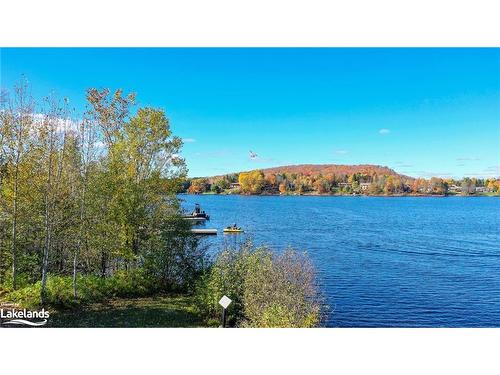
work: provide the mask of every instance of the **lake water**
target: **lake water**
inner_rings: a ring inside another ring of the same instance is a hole
[[[435,198],[431,197],[310,197],[182,195],[183,207],[192,210],[196,201],[212,217],[205,227],[218,228],[219,235],[206,240],[216,252],[225,244],[234,245],[250,237],[257,244],[266,244],[277,250],[291,246],[308,252],[317,269],[319,283],[330,310],[325,324],[330,327],[500,327],[500,199],[491,197],[464,198],[460,197]],[[222,235],[222,229],[234,222],[246,230],[245,235]]]

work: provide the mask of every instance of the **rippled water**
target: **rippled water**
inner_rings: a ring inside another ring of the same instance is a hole
[[[191,210],[196,201],[212,216],[206,227],[219,229],[219,236],[208,239],[214,252],[227,243],[233,245],[249,237],[257,244],[267,244],[278,250],[290,245],[298,249],[307,250],[318,270],[318,278],[330,309],[326,323],[329,327],[500,327],[500,236],[499,231],[500,199],[489,197],[466,198],[458,197],[437,198],[325,197],[290,197],[202,196],[182,195],[183,207]],[[235,222],[246,230],[245,235],[222,235],[222,228]]]

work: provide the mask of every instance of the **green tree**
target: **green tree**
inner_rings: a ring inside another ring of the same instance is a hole
[[[182,225],[187,224],[179,217],[180,207],[175,194],[186,177],[185,161],[178,156],[182,145],[180,138],[174,136],[163,110],[152,108],[139,108],[132,115],[131,108],[135,102],[135,94],[124,95],[120,89],[116,91],[91,89],[87,91],[88,109],[81,120],[75,121],[67,100],[60,101],[53,95],[37,105],[29,94],[29,87],[23,82],[10,97],[2,101],[0,137],[0,281],[13,280],[8,289],[31,288],[29,292],[19,291],[18,297],[37,295],[41,303],[56,303],[64,298],[59,294],[67,292],[74,304],[88,297],[89,288],[78,286],[95,275],[116,279],[121,273],[144,274],[146,263],[151,285],[172,288],[184,288],[192,284],[199,271],[202,259],[196,239]]]
[[[24,161],[30,153],[32,137],[30,135],[33,127],[34,101],[29,88],[26,78],[24,76],[20,83],[14,87],[14,95],[6,99],[2,99],[1,119],[1,124],[0,133],[2,141],[1,150],[4,162],[5,176],[3,183],[4,189],[2,193],[3,197],[10,202],[10,207],[4,207],[5,212],[10,211],[10,223],[11,229],[10,246],[12,261],[12,285],[13,289],[17,289],[18,263],[19,251],[18,247],[19,225],[19,220],[23,210],[21,206],[26,197],[20,194],[22,189],[21,185],[29,182],[22,178],[24,174],[21,171],[24,165]]]
[[[212,183],[211,188],[211,189],[213,192],[220,193],[229,188],[230,184],[227,178],[218,178]]]

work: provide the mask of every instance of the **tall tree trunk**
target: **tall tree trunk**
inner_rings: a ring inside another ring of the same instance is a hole
[[[12,286],[14,290],[17,289],[17,247],[16,249],[17,241],[17,226],[18,204],[18,169],[19,154],[16,161],[15,173],[14,178],[14,189],[13,208],[12,231],[12,242],[11,246],[12,258]]]
[[[51,234],[50,214],[50,210],[49,195],[48,193],[46,198],[45,221],[45,240],[43,257],[42,268],[41,293],[41,302],[43,306],[46,301],[46,288],[48,268],[48,262],[51,243],[51,238],[52,232]],[[49,179],[50,182],[50,176]]]
[[[80,212],[80,231],[76,249],[74,254],[73,261],[73,291],[75,302],[78,298],[77,289],[77,270],[78,256],[81,250],[82,245],[84,237],[84,228],[85,210],[86,202],[85,204],[86,186],[86,169],[85,171],[84,184],[82,190],[82,194]]]
[[[74,299],[75,301],[78,299],[77,288],[77,261],[79,250],[75,250],[73,260],[73,278],[72,276],[73,290]]]
[[[42,306],[46,301],[46,286],[47,280],[48,264],[49,254],[51,242],[51,230],[50,225],[49,210],[47,206],[46,211],[45,218],[46,234],[44,250],[43,256],[42,271],[41,299]]]
[[[53,134],[51,132],[49,141],[50,146],[48,151],[49,153],[48,168],[46,193],[45,194],[45,241],[43,257],[42,268],[41,293],[41,302],[43,306],[46,301],[46,290],[48,267],[48,263],[52,237],[51,219],[51,215],[52,201],[53,200],[52,193],[52,164],[53,142],[52,138]]]
[[[54,115],[54,117],[49,119],[49,137],[47,183],[45,220],[46,238],[43,257],[42,274],[41,299],[42,304],[45,304],[46,300],[46,286],[48,274],[48,266],[49,256],[52,245],[53,228],[58,226],[56,211],[56,196],[59,192],[61,178],[66,148],[66,130],[63,134],[63,139],[62,150],[57,159],[56,172],[54,178],[55,181],[52,181],[53,155],[55,150],[57,153],[57,131],[55,128],[55,123],[57,120],[57,115]]]
[[[103,252],[102,250],[101,255],[101,277],[104,278],[105,278],[106,274],[107,264],[107,255],[104,250]]]
[[[3,228],[3,226],[0,233],[0,284],[3,284],[4,280],[5,273],[4,264],[4,253],[3,248],[5,240],[5,236]]]

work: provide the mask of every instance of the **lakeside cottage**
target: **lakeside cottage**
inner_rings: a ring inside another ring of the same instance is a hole
[[[241,185],[239,183],[235,182],[231,183],[230,183],[229,187],[231,188],[229,189],[240,188]]]
[[[372,183],[363,182],[359,184],[361,190],[363,191],[367,191],[369,188],[371,184]]]

